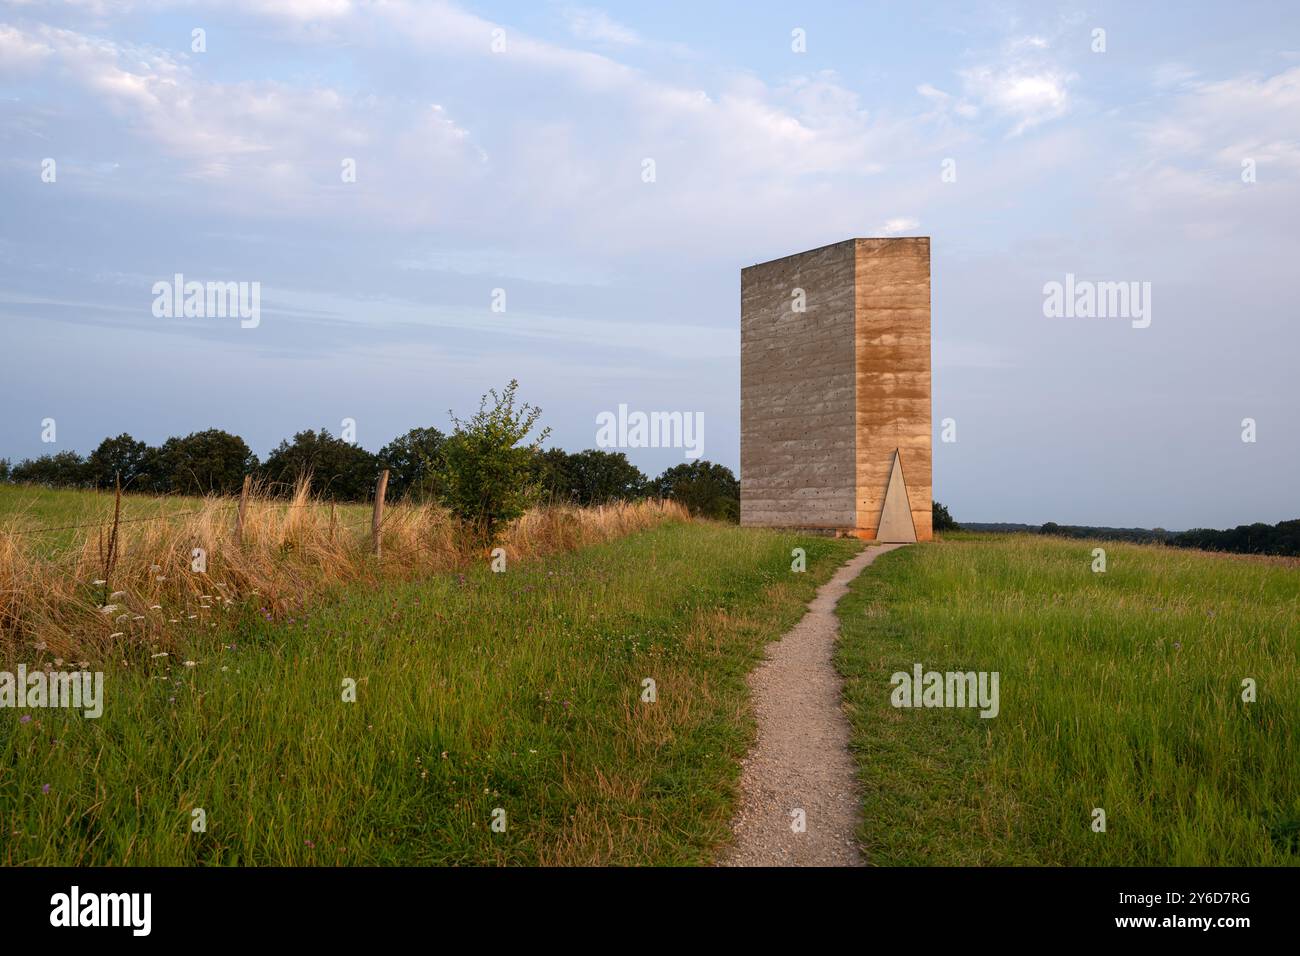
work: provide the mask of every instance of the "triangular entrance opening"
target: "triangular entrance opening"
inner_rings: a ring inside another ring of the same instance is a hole
[[[897,448],[894,453],[891,472],[875,539],[883,543],[901,543],[916,542],[917,539],[899,453]]]

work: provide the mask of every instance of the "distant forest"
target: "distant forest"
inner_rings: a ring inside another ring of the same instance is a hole
[[[324,429],[302,431],[281,442],[262,462],[241,437],[215,428],[169,439],[154,447],[127,434],[107,438],[86,457],[68,450],[14,463],[0,457],[0,482],[50,487],[113,489],[119,479],[124,490],[152,494],[239,494],[245,475],[253,475],[270,494],[290,494],[298,477],[310,477],[312,494],[335,501],[370,501],[379,470],[389,469],[388,500],[446,501],[455,469],[447,454],[461,442],[461,430],[451,435],[430,427],[412,429],[373,453]],[[619,452],[591,449],[578,452],[522,446],[517,450],[524,460],[520,480],[535,500],[588,506],[647,498],[675,499],[695,514],[727,521],[739,521],[739,481],[726,466],[700,459],[673,466],[651,479]]]
[[[980,532],[1011,532],[1043,534],[1066,537],[1129,541],[1139,543],[1162,543],[1175,547],[1248,554],[1300,556],[1300,518],[1271,525],[1260,523],[1239,526],[1230,530],[1194,529],[1183,532],[1170,532],[1159,528],[1151,529],[1061,525],[1049,522],[1040,526],[1010,523],[962,523],[962,529]]]

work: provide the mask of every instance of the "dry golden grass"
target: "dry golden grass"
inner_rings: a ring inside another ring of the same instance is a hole
[[[311,497],[305,484],[300,484],[291,499],[273,498],[255,488],[245,511],[241,541],[236,539],[237,500],[212,496],[184,515],[120,524],[115,541],[105,528],[85,530],[71,547],[50,553],[26,527],[9,521],[0,526],[0,652],[7,660],[27,657],[32,649],[71,660],[103,660],[139,649],[169,649],[178,625],[218,627],[231,610],[252,606],[272,617],[286,616],[336,584],[406,578],[458,569],[489,558],[486,549],[468,543],[448,511],[432,504],[397,504],[386,507],[381,529],[381,556],[374,555],[369,506],[338,506]],[[650,501],[586,508],[550,506],[533,510],[511,525],[498,543],[511,562],[603,542],[669,520],[690,520],[686,510],[674,502]],[[202,549],[206,570],[195,570],[195,549]]]

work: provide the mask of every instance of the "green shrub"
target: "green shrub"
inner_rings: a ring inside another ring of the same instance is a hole
[[[517,381],[512,380],[500,395],[494,388],[482,398],[479,411],[468,421],[462,421],[450,412],[454,430],[443,446],[442,497],[448,508],[485,544],[492,543],[504,524],[521,516],[537,496],[537,487],[531,480],[531,465],[538,448],[550,432],[545,427],[531,444],[521,444],[532,430],[542,410],[526,403],[516,406]]]

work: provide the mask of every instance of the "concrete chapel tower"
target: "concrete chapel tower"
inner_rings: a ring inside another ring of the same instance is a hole
[[[744,268],[741,274],[741,525],[833,530],[883,542],[924,541],[932,538],[932,474],[930,316],[930,239],[926,238],[853,239]]]

